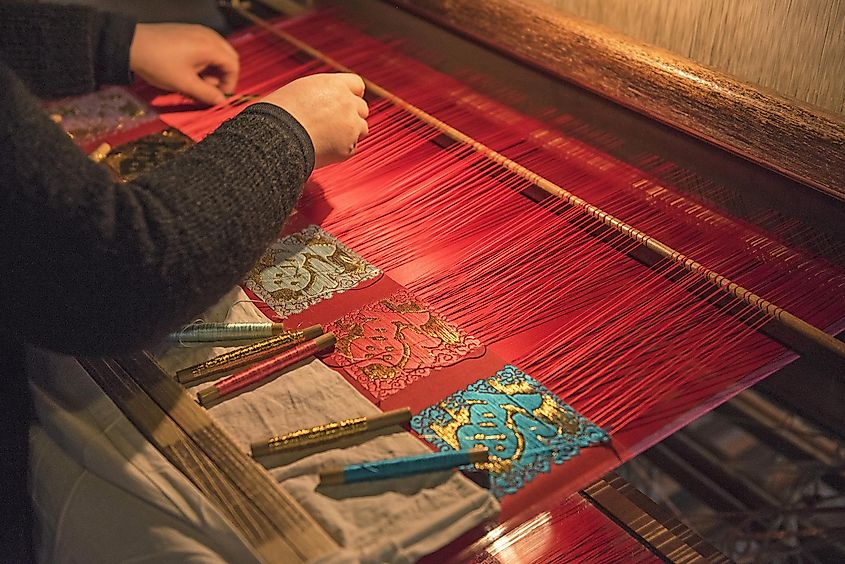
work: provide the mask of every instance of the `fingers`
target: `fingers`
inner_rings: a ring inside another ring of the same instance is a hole
[[[137,24],[130,48],[129,66],[131,70],[152,85],[167,90],[177,90],[205,104],[219,104],[225,99],[224,94],[235,92],[239,71],[239,57],[234,48],[217,33],[203,26],[183,24]]]
[[[362,78],[356,74],[348,73],[344,73],[340,75],[347,84],[354,95],[361,97],[364,95],[365,89],[365,84]]]
[[[352,144],[349,149],[348,154],[350,156],[356,153],[358,143],[367,137],[369,132],[368,129],[368,124],[366,119],[361,119],[359,126],[359,132],[356,140]]]
[[[230,94],[234,93],[236,88],[239,74],[239,60],[237,54],[228,43],[223,43],[230,47],[231,55],[222,57],[217,61],[213,63],[217,70],[220,78],[220,82],[219,87],[224,94]]]
[[[208,67],[213,67],[215,76],[219,77],[219,88],[225,94],[230,94],[234,93],[237,83],[239,74],[239,60],[237,52],[226,42],[221,38],[218,37],[220,41],[215,44],[216,49],[210,51],[206,62]]]
[[[369,114],[369,110],[368,105],[363,98],[358,98],[357,103],[356,101],[357,107],[357,112],[359,116],[363,119],[367,118]]]
[[[215,87],[219,88],[220,86],[221,80],[218,76],[212,75],[201,75],[202,80],[208,84]]]
[[[184,79],[175,85],[176,89],[201,103],[211,105],[215,105],[224,102],[226,98],[221,89],[214,85],[210,84],[198,75],[185,75]]]
[[[369,114],[369,108],[367,102],[362,98],[365,91],[365,84],[362,78],[358,75],[350,73],[344,73],[340,75],[350,90],[352,94],[356,96],[354,107],[359,118],[358,131],[359,132],[356,139],[349,148],[348,154],[351,155],[355,153],[357,147],[357,143],[367,137],[368,133],[368,124],[366,120]]]
[[[225,99],[225,95],[231,94],[235,91],[239,74],[239,56],[232,46],[216,33],[208,29],[209,35],[205,47],[201,54],[205,60],[201,60],[203,74],[196,80],[186,78],[184,84],[179,89],[184,93],[201,102],[212,105],[222,103]]]

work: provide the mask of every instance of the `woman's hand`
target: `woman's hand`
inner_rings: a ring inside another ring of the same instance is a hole
[[[151,85],[170,91],[178,91],[206,104],[219,104],[225,100],[225,95],[234,92],[239,72],[238,54],[230,44],[218,34],[209,28],[197,25],[164,23],[166,24],[137,24],[130,50],[130,69]]]
[[[366,137],[368,130],[366,119],[368,115],[368,107],[363,98],[365,86],[363,80],[358,75],[347,73],[329,73],[312,75],[295,80],[265,97],[262,102],[274,104],[286,110],[303,126],[310,136],[315,149],[316,167],[341,161],[354,153],[358,141]]]

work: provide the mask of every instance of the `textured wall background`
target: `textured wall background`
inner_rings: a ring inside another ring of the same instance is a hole
[[[736,77],[744,81],[772,89],[785,96],[809,103],[845,116],[845,1],[834,0],[538,0],[560,10],[598,23],[642,41],[664,48]]]

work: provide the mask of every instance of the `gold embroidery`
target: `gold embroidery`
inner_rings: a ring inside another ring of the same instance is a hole
[[[533,414],[539,419],[544,420],[548,423],[557,427],[557,433],[572,436],[579,434],[580,426],[576,418],[571,414],[567,412],[551,397],[544,394],[542,397],[542,402],[540,406],[533,410]]]
[[[322,442],[326,437],[340,437],[352,435],[368,427],[368,418],[363,416],[356,418],[343,420],[296,431],[285,435],[272,437],[267,443],[267,449],[271,452],[293,448],[302,448]]]
[[[442,320],[434,315],[431,315],[428,321],[419,328],[428,335],[439,338],[444,344],[451,345],[459,344],[461,340],[461,335],[452,327],[443,322]]]
[[[510,384],[502,384],[497,378],[490,378],[488,381],[489,385],[496,390],[504,394],[509,396],[521,394],[529,394],[536,393],[536,390],[531,385],[531,384],[525,381],[521,381]]]
[[[172,159],[188,150],[194,143],[187,137],[172,128],[156,134],[146,136],[127,144],[117,147],[106,156],[103,163],[113,170],[122,181],[127,182],[133,180],[163,163]]]
[[[310,226],[302,231],[285,237],[273,245],[262,257],[246,279],[246,286],[255,292],[278,313],[284,316],[301,311],[310,305],[352,288],[361,281],[374,277],[380,272],[317,226]]]
[[[365,375],[374,380],[389,380],[395,377],[399,370],[397,367],[390,366],[382,364],[372,364],[361,367],[361,370]]]

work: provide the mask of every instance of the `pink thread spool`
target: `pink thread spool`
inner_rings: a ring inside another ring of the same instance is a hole
[[[260,383],[275,374],[321,351],[334,346],[336,339],[334,333],[327,333],[318,337],[287,350],[278,355],[257,364],[241,372],[225,378],[198,393],[197,400],[204,407],[210,407],[220,402],[226,397],[255,384]]]

